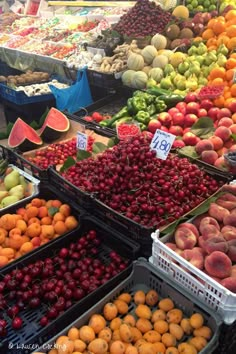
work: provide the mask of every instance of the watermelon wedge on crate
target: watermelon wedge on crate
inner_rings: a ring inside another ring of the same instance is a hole
[[[156,231],[152,235],[153,241],[151,262],[173,281],[178,283],[188,292],[199,299],[218,314],[227,325],[231,325],[236,319],[236,283],[234,270],[236,261],[235,251],[236,237],[236,230],[234,220],[234,207],[236,207],[236,187],[233,183],[223,186],[222,190],[189,215],[189,218],[184,218],[163,232]]]

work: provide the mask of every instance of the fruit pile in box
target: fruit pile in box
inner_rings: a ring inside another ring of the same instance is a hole
[[[80,313],[94,302],[93,297],[88,296],[92,293],[95,298],[101,298],[106,290],[111,288],[110,283],[116,286],[126,273],[130,263],[127,257],[132,258],[134,250],[134,246],[130,244],[124,239],[122,244],[118,245],[120,238],[105,228],[97,220],[86,218],[82,220],[78,230],[58,239],[51,245],[45,247],[24,259],[16,266],[10,264],[7,270],[3,269],[0,284],[0,306],[1,310],[0,323],[1,345],[7,344],[7,339],[11,338],[14,346],[23,338],[27,338],[25,343],[30,340],[39,340],[44,327],[49,333],[57,323],[68,323],[68,320],[73,319],[76,313]],[[29,331],[29,324],[31,327],[34,321],[34,331]],[[114,251],[112,247],[116,247],[120,251]],[[86,304],[86,298],[90,299]]]
[[[126,140],[121,140],[119,144],[99,155],[95,158],[92,156],[82,161],[77,161],[75,165],[65,170],[62,174],[63,177],[80,189],[93,195],[103,203],[115,211],[139,224],[149,227],[161,227],[175,220],[195,207],[217,191],[224,184],[223,180],[218,180],[201,169],[195,164],[190,163],[188,159],[169,154],[166,160],[157,159],[155,151],[150,151],[150,143],[153,137],[149,134],[144,132],[140,135]]]
[[[38,349],[38,352],[51,354],[47,348],[56,348],[59,354],[63,354],[59,347],[64,346],[68,353],[92,351],[94,353],[104,354],[108,352],[112,354],[164,353],[169,354],[187,353],[191,354],[211,352],[217,344],[217,326],[214,318],[200,308],[183,295],[160,278],[155,268],[143,261],[134,262],[133,272],[118,286],[80,317]]]

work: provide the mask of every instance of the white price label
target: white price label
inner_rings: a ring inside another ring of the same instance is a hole
[[[83,133],[78,131],[77,134],[77,149],[80,150],[85,150],[86,152],[87,148],[87,142],[88,138],[87,134]]]
[[[157,129],[151,142],[150,146],[151,150],[155,150],[156,152],[156,157],[161,159],[165,161],[171,149],[173,143],[176,137],[175,135],[165,132],[161,130]]]

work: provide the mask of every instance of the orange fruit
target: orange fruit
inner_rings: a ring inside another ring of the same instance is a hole
[[[233,37],[232,39],[231,37],[227,44],[227,48],[230,50],[234,50],[236,47],[236,37]]]
[[[13,235],[11,238],[9,238],[8,246],[16,250],[19,250],[24,243],[24,240],[22,236],[18,234]]]
[[[36,223],[40,225],[41,224],[39,219],[37,217],[33,217],[29,219],[28,222],[28,226],[32,224],[32,223]]]
[[[38,210],[38,217],[41,218],[48,216],[48,210],[46,206],[40,206]]]
[[[16,223],[16,227],[22,231],[22,233],[26,233],[25,232],[27,228],[27,225],[25,221],[23,220],[18,220]]]
[[[62,213],[58,212],[55,214],[54,214],[53,218],[53,222],[61,221],[65,221],[65,217]]]
[[[12,214],[7,214],[3,215],[0,219],[0,227],[8,231],[14,228],[15,228],[16,224],[16,220]]]
[[[37,198],[34,198],[33,200],[32,198],[31,205],[36,207],[38,208],[41,207],[42,203],[41,199]]]
[[[225,14],[225,20],[228,21],[229,21],[236,18],[236,10],[233,9],[229,11]]]
[[[51,206],[56,208],[60,208],[60,207],[62,204],[62,202],[58,200],[53,200],[52,199]]]
[[[66,226],[65,222],[61,221],[57,221],[54,225],[55,226],[53,226],[56,233],[60,235],[61,235],[67,232],[68,231]]]
[[[54,237],[55,233],[54,227],[51,225],[42,225],[41,228],[41,233],[40,237],[44,239],[44,238],[51,239]]]
[[[13,228],[13,229],[9,231],[9,236],[10,238],[15,235],[21,235],[22,232],[21,229],[17,228]]]
[[[0,267],[2,267],[8,264],[8,258],[5,256],[0,256]]]
[[[236,67],[236,59],[232,58],[229,58],[226,63],[226,69],[235,69]]]
[[[7,248],[0,249],[0,256],[4,256],[8,258],[8,260],[10,260],[14,258],[15,254],[15,250],[9,247],[5,247]]]
[[[65,221],[66,228],[69,230],[75,229],[78,226],[78,222],[74,216],[68,216]]]
[[[234,97],[236,97],[236,84],[233,84],[230,89],[231,95]]]
[[[228,37],[232,38],[236,37],[236,25],[232,25],[226,28],[226,33]]]
[[[216,78],[212,80],[212,84],[217,86],[221,85],[220,86],[224,84],[224,80],[221,78]]]
[[[210,79],[213,80],[219,78],[225,79],[226,71],[224,68],[220,67],[221,68],[216,68],[212,69],[209,75]]]
[[[51,225],[52,223],[52,218],[48,216],[44,217],[41,219],[41,225]]]
[[[234,70],[232,69],[230,69],[226,71],[226,75],[225,76],[227,81],[231,81],[233,79],[234,75]]]
[[[222,44],[226,45],[226,47],[230,39],[228,36],[222,34],[218,37],[217,41],[217,45],[220,46]]]
[[[217,22],[213,24],[213,28],[212,29],[214,33],[214,34],[218,35],[225,31],[225,22],[221,21],[217,21]]]
[[[34,206],[30,206],[28,209],[27,207],[26,214],[28,218],[29,219],[33,217],[36,217],[38,214],[38,210],[39,210],[38,208]]]
[[[20,208],[15,212],[19,215],[25,216],[24,215],[26,211],[26,209],[24,208]]]
[[[31,251],[32,249],[33,251],[33,244],[30,242],[25,242],[21,247],[20,249],[20,253],[23,255]]]
[[[29,225],[26,232],[28,236],[32,238],[35,237],[39,236],[41,232],[41,225],[37,223],[31,223],[33,224]]]
[[[69,205],[67,204],[62,204],[59,209],[59,212],[63,214],[63,215],[67,217],[68,216],[70,215],[71,211],[71,209]]]
[[[210,39],[214,37],[214,31],[211,29],[206,29],[204,32],[203,30],[202,37],[205,41],[206,40]]]

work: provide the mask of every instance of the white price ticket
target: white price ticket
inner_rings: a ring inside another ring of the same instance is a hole
[[[151,142],[150,146],[151,150],[157,151],[156,152],[156,157],[161,159],[165,161],[171,149],[173,143],[176,137],[175,135],[165,132],[161,130],[157,129]]]
[[[77,149],[80,150],[85,150],[86,152],[87,148],[88,138],[87,134],[83,133],[79,131],[77,133]]]

